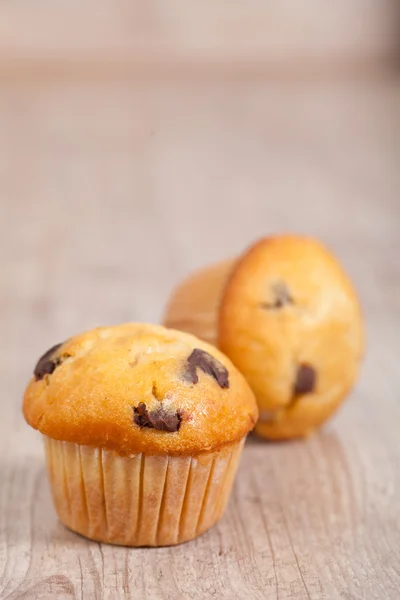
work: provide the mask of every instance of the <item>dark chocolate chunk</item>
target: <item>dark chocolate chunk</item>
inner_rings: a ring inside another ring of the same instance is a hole
[[[170,412],[163,407],[162,405],[156,409],[149,412],[145,403],[141,402],[138,406],[133,408],[134,414],[134,422],[140,427],[154,428],[166,432],[176,432],[180,429],[181,421],[181,415],[178,411],[174,412]]]
[[[229,388],[229,373],[225,366],[208,353],[200,349],[195,349],[191,354],[187,360],[187,366],[185,374],[185,378],[189,381],[194,384],[198,382],[197,367],[201,369],[205,373],[212,376],[217,382],[221,388]]]
[[[293,303],[293,299],[290,294],[289,290],[284,282],[277,282],[272,288],[274,299],[272,302],[261,303],[260,307],[267,309],[279,309],[285,306]]]
[[[54,359],[52,358],[56,352],[62,345],[61,343],[57,344],[48,350],[39,360],[34,370],[34,374],[37,381],[43,379],[46,374],[51,374],[60,363],[60,359],[58,358]]]
[[[302,364],[298,366],[296,377],[296,380],[294,386],[294,395],[300,395],[312,392],[315,388],[316,380],[316,373],[315,369],[311,366],[306,364]]]
[[[197,367],[193,364],[187,363],[185,366],[184,379],[189,382],[194,384],[198,383]]]

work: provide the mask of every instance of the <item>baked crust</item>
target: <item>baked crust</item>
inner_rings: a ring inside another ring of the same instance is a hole
[[[364,331],[360,305],[353,285],[334,256],[319,242],[310,238],[291,235],[281,235],[260,240],[241,256],[231,272],[221,298],[218,322],[218,346],[232,361],[244,375],[255,393],[260,411],[260,418],[255,430],[263,436],[276,439],[305,436],[327,419],[340,404],[355,382],[364,349]]]
[[[118,326],[98,328],[69,339],[46,358],[55,364],[54,369],[41,366],[28,385],[24,398],[23,411],[28,423],[43,434],[55,439],[112,450],[123,456],[143,452],[149,454],[186,455],[216,450],[245,436],[255,423],[258,413],[254,396],[244,378],[223,354],[213,347],[188,334],[154,325],[130,323]],[[203,351],[218,361],[208,369],[208,364],[197,366],[187,361],[195,349]],[[224,377],[218,378],[218,368],[228,371],[229,388]]]

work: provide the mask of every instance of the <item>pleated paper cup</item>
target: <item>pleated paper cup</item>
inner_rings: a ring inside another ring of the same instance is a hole
[[[153,456],[142,453],[126,457],[101,449],[58,440],[44,436],[48,472],[55,508],[62,523],[72,530],[88,538],[98,541],[129,546],[166,546],[188,541],[212,527],[221,517],[227,504],[245,439],[226,446],[218,451],[191,456]]]

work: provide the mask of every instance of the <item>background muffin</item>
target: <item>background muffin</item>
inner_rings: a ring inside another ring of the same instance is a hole
[[[206,530],[220,518],[226,505],[244,439],[258,416],[253,395],[246,381],[223,354],[192,336],[158,326],[139,324],[126,324],[121,326],[96,329],[70,339],[46,353],[38,363],[24,398],[24,414],[28,422],[45,436],[48,467],[55,505],[61,521],[73,530],[97,540],[130,545],[166,545],[188,540]]]
[[[335,258],[316,240],[304,237],[287,235],[268,238],[259,241],[235,262],[227,263],[219,271],[219,283],[214,288],[205,270],[181,286],[172,298],[164,322],[188,330],[186,315],[196,303],[199,287],[208,290],[213,299],[207,302],[216,308],[212,316],[201,315],[201,320],[208,323],[205,337],[210,341],[215,341],[246,377],[256,395],[260,410],[260,418],[256,427],[257,433],[268,438],[279,439],[306,435],[326,420],[339,405],[351,388],[357,376],[364,345],[363,325],[359,303],[352,284]],[[185,306],[182,323],[178,317],[177,303]],[[213,321],[216,325],[212,334],[209,325]],[[196,333],[201,336],[198,318]],[[192,321],[197,320],[194,312]]]

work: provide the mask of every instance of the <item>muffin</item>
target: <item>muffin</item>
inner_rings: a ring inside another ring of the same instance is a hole
[[[191,275],[177,287],[168,303],[164,318],[164,325],[190,333],[215,346],[219,343],[217,337],[218,331],[219,309],[228,277],[235,263],[235,260],[227,260],[198,271]]]
[[[257,419],[257,406],[252,392],[242,375],[222,353],[191,335],[157,326],[134,323],[96,329],[74,337],[50,349],[38,362],[24,397],[23,411],[27,422],[44,436],[48,472],[56,511],[62,523],[74,531],[94,540],[131,546],[165,546],[187,541],[209,529],[222,515],[227,503],[245,438]]]
[[[306,436],[328,419],[341,403],[352,387],[357,377],[364,347],[364,329],[358,298],[351,282],[335,258],[322,244],[312,238],[290,235],[283,235],[260,240],[235,261],[226,262],[194,275],[180,286],[172,296],[165,317],[165,324],[189,331],[196,331],[198,336],[218,346],[244,375],[255,393],[260,412],[256,430],[259,435],[271,439],[281,439]],[[202,308],[199,300],[206,292],[208,297]]]

